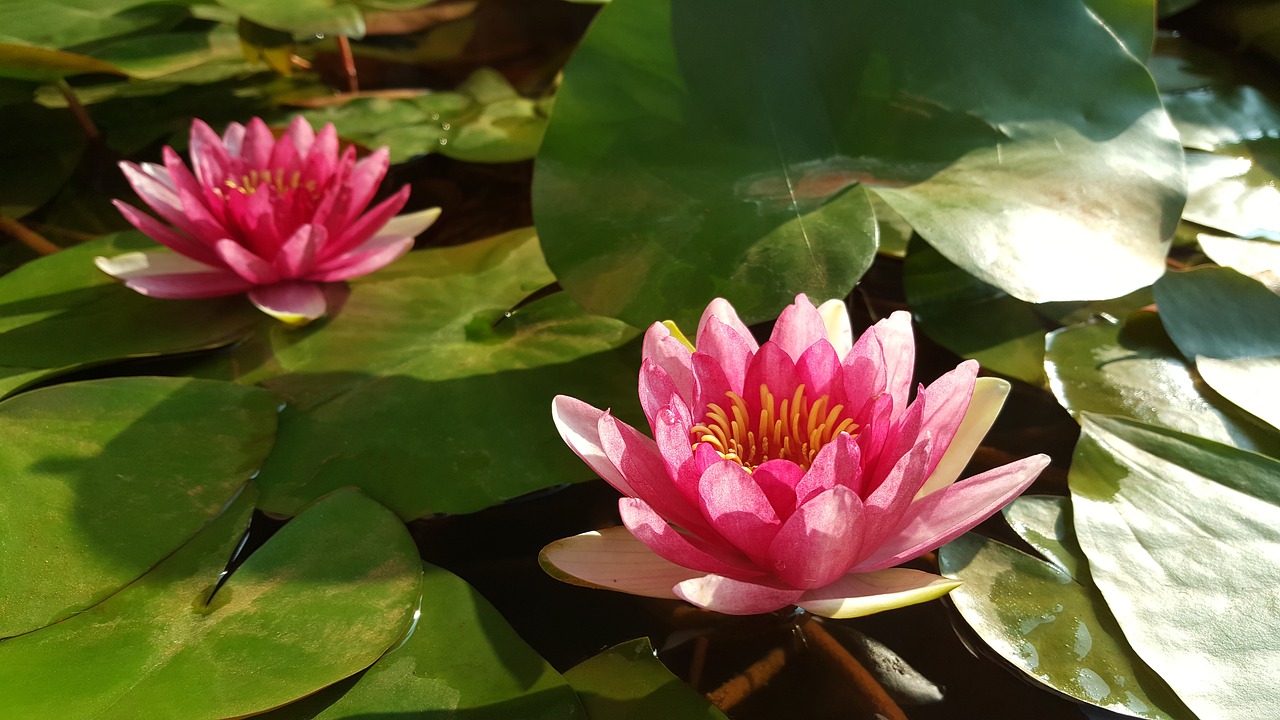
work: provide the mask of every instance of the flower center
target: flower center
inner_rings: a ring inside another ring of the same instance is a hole
[[[726,459],[736,461],[749,471],[769,460],[782,459],[794,462],[807,471],[814,458],[823,447],[841,433],[853,433],[858,427],[851,418],[840,418],[844,405],[830,406],[829,396],[825,395],[810,403],[803,384],[798,387],[792,397],[782,399],[780,405],[764,384],[759,387],[760,399],[758,415],[753,417],[746,401],[734,392],[727,392],[727,409],[711,402],[702,423],[691,428],[690,435],[694,448],[701,443],[707,443]]]
[[[300,187],[312,195],[316,195],[316,182],[312,180],[302,181],[302,175],[300,171],[295,171],[286,177],[283,169],[277,169],[273,172],[269,169],[252,170],[241,176],[238,180],[229,178],[222,182],[226,189],[220,188],[215,188],[214,192],[223,198],[226,192],[238,192],[242,194],[252,194],[263,188],[274,189],[278,195],[283,195]]]

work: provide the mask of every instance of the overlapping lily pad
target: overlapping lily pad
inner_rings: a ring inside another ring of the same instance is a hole
[[[261,547],[219,587],[219,575],[241,537],[253,503],[253,493],[245,493],[215,522],[137,582],[92,609],[46,629],[0,642],[0,688],[7,712],[17,717],[120,718],[171,716],[211,719],[254,714],[306,695],[368,666],[406,630],[420,589],[420,565],[413,542],[394,514],[349,489],[320,501]]]
[[[515,632],[484,598],[457,576],[428,564],[424,569],[422,603],[409,637],[362,674],[334,685],[310,697],[263,716],[265,720],[335,720],[345,718],[399,715],[425,717],[438,713],[445,717],[464,717],[470,720],[586,720],[576,694],[563,677],[521,640]]]
[[[35,630],[91,606],[141,575],[188,539],[227,505],[269,451],[275,424],[276,401],[264,391],[215,382],[174,378],[121,378],[57,386],[17,397],[0,404],[0,478],[0,632],[0,638]]]
[[[800,289],[818,297],[842,296],[866,268],[875,248],[869,207],[857,184],[872,189],[947,258],[975,276],[1021,299],[1035,301],[1113,297],[1143,286],[1157,277],[1183,201],[1182,152],[1145,69],[1084,4],[979,1],[939,6],[811,0],[785,12],[739,4],[616,0],[605,6],[568,66],[535,175],[535,215],[550,263],[565,288],[589,308],[640,324],[671,314],[672,304],[689,316],[715,294],[728,296],[750,321],[770,316]]]
[[[1100,320],[1057,330],[1048,336],[1046,362],[1051,387],[1060,404],[1075,415],[1087,412],[1122,416],[1280,457],[1280,437],[1207,386],[1178,352],[1154,314],[1142,313],[1131,317],[1125,324]]]
[[[352,282],[350,298],[334,316],[300,330],[273,323],[206,372],[264,385],[285,399],[277,443],[259,478],[263,493],[261,507],[272,513],[293,514],[316,497],[353,482],[407,519],[435,512],[471,512],[534,490],[592,477],[591,472],[566,449],[550,420],[551,399],[559,393],[576,396],[635,418],[638,351],[635,329],[613,319],[588,315],[561,292],[519,305],[555,281],[543,263],[535,235],[527,228],[462,246],[416,251],[381,272]]]
[[[1273,640],[1280,635],[1280,616],[1273,611],[1275,589],[1280,583],[1280,560],[1273,551],[1280,542],[1280,462],[1195,437],[1119,419],[1086,415],[1070,474],[1077,537],[1088,558],[1092,576],[1134,649],[1200,717],[1264,717],[1273,713],[1280,690],[1280,649]]]
[[[642,638],[617,645],[579,664],[566,673],[565,677],[578,693],[591,720],[646,720],[659,717],[665,720],[725,720],[725,715],[673,675],[658,659],[648,639]]]
[[[74,368],[127,358],[180,353],[223,346],[247,335],[251,327],[260,321],[260,315],[242,298],[185,301],[159,300],[138,296],[95,268],[93,257],[157,247],[155,242],[133,231],[111,235],[32,262],[0,278],[0,394],[7,394],[30,383]]]
[[[1194,718],[1162,680],[1134,654],[1092,582],[1069,524],[1065,499],[1023,498],[1010,508],[1025,521],[1012,524],[1025,537],[1032,535],[1040,547],[1048,545],[1050,564],[1001,543],[970,533],[939,549],[939,561],[944,575],[965,581],[950,596],[967,623],[999,654],[1025,674],[1079,700],[1128,716],[1157,719]]]

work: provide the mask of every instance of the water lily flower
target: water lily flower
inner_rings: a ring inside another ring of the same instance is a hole
[[[438,218],[439,208],[396,217],[409,198],[408,186],[366,211],[390,163],[385,147],[358,161],[353,146],[339,152],[337,133],[331,123],[316,133],[304,118],[296,117],[278,141],[261,119],[255,118],[246,125],[231,123],[221,138],[202,120],[193,121],[190,142],[192,173],[170,146],[163,149],[163,165],[123,162],[120,166],[136,192],[168,225],[118,199],[115,206],[133,226],[174,252],[137,252],[95,260],[98,267],[141,294],[162,298],[208,298],[246,293],[259,309],[290,324],[304,324],[327,313],[324,286],[378,270],[412,249],[414,238]]]
[[[1048,463],[1047,455],[1031,456],[961,481],[956,480],[1002,406],[1010,386],[1003,380],[977,377],[978,363],[968,360],[909,398],[915,351],[909,314],[897,311],[855,339],[844,303],[832,300],[817,308],[802,294],[780,316],[768,341],[759,346],[729,303],[719,298],[705,310],[692,346],[672,323],[652,325],[644,340],[638,392],[653,438],[577,399],[558,395],[553,402],[553,419],[568,447],[624,496],[618,504],[624,527],[589,532],[549,544],[540,555],[547,572],[566,582],[659,598],[676,598],[725,614],[760,614],[793,605],[827,617],[853,617],[936,598],[960,584],[930,572],[894,567],[940,546],[975,526],[1021,493]]]

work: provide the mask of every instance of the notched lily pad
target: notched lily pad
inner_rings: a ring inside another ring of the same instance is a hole
[[[672,674],[658,659],[648,639],[642,638],[617,645],[579,664],[566,673],[565,677],[578,693],[591,720],[644,720],[661,717],[665,720],[727,720],[721,712]]]

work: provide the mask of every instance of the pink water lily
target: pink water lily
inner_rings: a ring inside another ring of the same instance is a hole
[[[624,526],[586,533],[549,544],[540,555],[544,569],[566,582],[661,598],[681,598],[697,606],[728,614],[762,613],[794,605],[828,617],[852,617],[932,599],[948,592],[960,583],[923,571],[895,567],[964,533],[1020,494],[1049,462],[1045,454],[1031,457],[955,482],[1002,406],[1010,386],[1003,380],[977,377],[977,362],[966,361],[909,398],[915,353],[909,314],[898,311],[854,339],[846,306],[835,300],[816,307],[802,294],[780,316],[768,341],[759,346],[727,301],[717,299],[704,311],[693,346],[670,324],[654,324],[645,335],[638,392],[653,438],[580,400],[558,395],[552,413],[562,438],[592,469],[624,495],[618,504]]]
[[[169,226],[126,203],[116,200],[116,206],[132,225],[174,252],[138,252],[95,260],[98,267],[141,294],[163,298],[208,298],[246,293],[259,309],[290,324],[303,324],[326,314],[325,284],[343,281],[384,267],[412,248],[415,237],[437,219],[438,208],[396,217],[409,198],[408,185],[366,211],[389,166],[386,147],[358,161],[353,146],[340,153],[337,134],[331,123],[316,133],[304,118],[297,117],[278,141],[261,119],[255,118],[246,125],[231,123],[221,138],[202,120],[193,121],[190,143],[192,172],[169,146],[163,149],[163,165],[120,163],[133,189]]]

